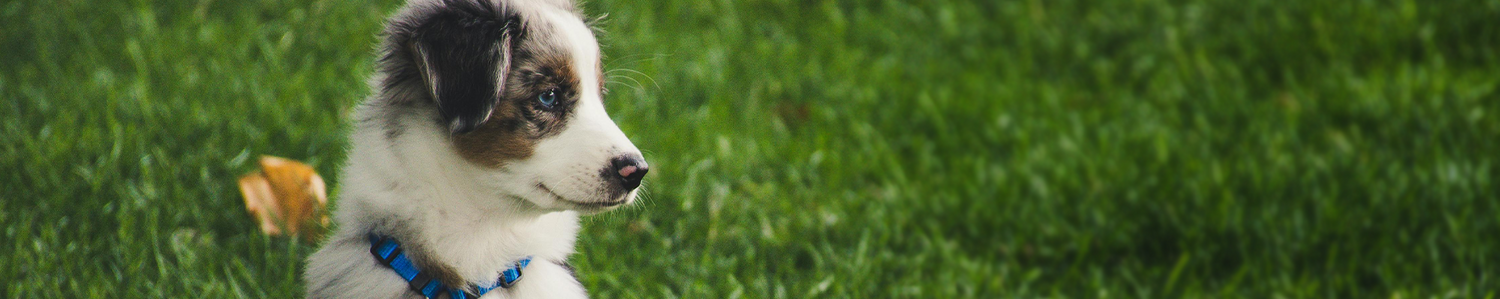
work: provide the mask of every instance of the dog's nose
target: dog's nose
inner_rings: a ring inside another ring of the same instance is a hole
[[[649,166],[641,155],[637,154],[625,154],[612,159],[612,168],[626,190],[633,190],[639,186],[644,176],[649,170]]]

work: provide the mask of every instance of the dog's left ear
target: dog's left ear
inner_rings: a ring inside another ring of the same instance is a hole
[[[503,93],[511,59],[511,43],[510,22],[468,14],[447,14],[431,19],[416,32],[408,46],[423,80],[452,134],[462,134],[473,130],[487,121]]]

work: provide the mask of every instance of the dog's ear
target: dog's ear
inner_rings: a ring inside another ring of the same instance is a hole
[[[436,15],[421,26],[407,45],[420,75],[451,133],[460,134],[472,131],[487,121],[504,91],[506,78],[511,62],[511,22],[499,17],[494,17],[492,12],[477,14],[459,12]]]

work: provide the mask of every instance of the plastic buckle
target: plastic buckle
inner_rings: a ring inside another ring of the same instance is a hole
[[[437,291],[441,288],[441,284],[424,274],[419,273],[409,283],[409,287],[425,297],[430,298],[437,295]]]
[[[503,272],[500,278],[499,284],[501,288],[510,288],[513,286],[523,278],[522,271],[520,267],[516,267],[509,270],[514,270],[516,274],[516,279],[512,281],[507,281],[506,277]]]

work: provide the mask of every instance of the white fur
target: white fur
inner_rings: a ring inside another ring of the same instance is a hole
[[[309,257],[306,273],[309,297],[370,298],[419,298],[395,272],[373,260],[366,235],[384,221],[398,224],[413,237],[399,240],[405,246],[420,246],[428,251],[429,257],[450,266],[466,281],[481,284],[494,281],[512,262],[527,256],[535,258],[514,288],[493,290],[482,298],[586,298],[584,289],[559,263],[572,254],[578,229],[578,214],[608,210],[576,204],[616,200],[600,197],[600,172],[615,155],[639,152],[606,114],[598,89],[586,87],[566,128],[556,135],[537,142],[533,156],[495,169],[475,165],[457,154],[445,128],[432,121],[438,111],[398,111],[380,104],[380,94],[360,106],[355,115],[359,122],[351,137],[353,145],[342,174],[342,194],[334,217],[340,227],[321,249]],[[580,86],[599,86],[596,65],[600,53],[592,32],[572,13],[547,5],[518,5],[542,17],[531,22],[545,23],[570,44]],[[393,123],[404,130],[394,138],[387,138],[384,127]],[[539,182],[563,198],[556,197],[536,187]],[[635,198],[634,190],[623,199],[628,202]]]
[[[573,209],[593,211],[590,207],[577,204],[617,200],[612,198],[601,198],[598,190],[603,189],[604,182],[598,179],[601,162],[624,153],[640,153],[609,117],[604,109],[600,90],[593,88],[583,88],[573,119],[562,133],[537,144],[536,153],[532,158],[514,163],[506,168],[524,177],[537,178],[537,182],[514,181],[512,188],[536,190],[535,183],[541,183],[559,195],[561,199],[543,194],[535,196],[523,196],[538,206],[550,209]],[[572,47],[574,70],[579,73],[580,86],[598,86],[600,78],[592,71],[597,69],[599,49],[591,30],[569,13],[552,9],[541,14],[542,18],[546,19]],[[630,191],[625,200],[633,200],[636,191]]]

